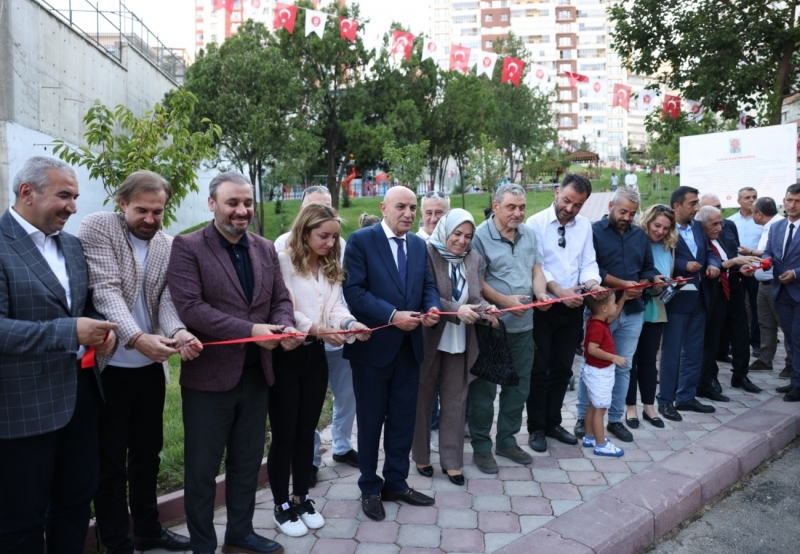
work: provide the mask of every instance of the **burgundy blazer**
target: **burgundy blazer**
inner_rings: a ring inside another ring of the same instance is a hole
[[[282,278],[277,254],[271,242],[252,233],[248,233],[254,282],[253,301],[248,303],[228,253],[221,245],[212,220],[206,227],[189,234],[174,238],[167,273],[167,281],[176,311],[188,330],[204,343],[250,337],[253,325],[259,323],[294,326],[294,308]],[[238,383],[242,373],[247,343],[206,347],[196,359],[181,363],[180,385],[202,391],[229,391]],[[264,373],[269,385],[274,383],[271,351],[261,348],[261,360]]]

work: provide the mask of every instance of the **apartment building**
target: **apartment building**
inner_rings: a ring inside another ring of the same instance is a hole
[[[561,138],[574,143],[585,140],[604,162],[619,161],[622,149],[630,143],[634,151],[643,148],[646,143],[643,112],[639,112],[635,102],[631,102],[629,113],[620,107],[612,108],[612,90],[615,83],[631,85],[634,93],[645,87],[647,81],[642,77],[630,74],[621,66],[619,58],[611,48],[610,30],[606,10],[613,0],[430,0],[429,35],[444,45],[439,62],[444,66],[448,63],[450,43],[491,52],[495,40],[512,32],[526,43],[534,62],[546,66],[551,73],[550,80]],[[587,86],[570,87],[565,71],[606,80],[605,94],[600,97],[592,94]]]

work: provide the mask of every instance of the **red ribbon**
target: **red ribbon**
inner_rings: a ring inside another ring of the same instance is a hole
[[[80,367],[83,370],[89,369],[94,367],[96,362],[96,346],[92,346],[87,349],[82,358]],[[103,344],[107,340],[109,335],[109,331],[107,330],[103,340]]]

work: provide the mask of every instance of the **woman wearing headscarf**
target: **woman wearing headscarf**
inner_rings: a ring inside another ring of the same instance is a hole
[[[430,430],[431,408],[437,384],[439,385],[440,403],[439,451],[442,470],[454,484],[463,485],[465,481],[463,476],[464,422],[469,382],[475,378],[468,372],[479,354],[474,323],[483,319],[494,323],[499,311],[484,300],[481,294],[480,255],[470,248],[475,229],[474,218],[466,210],[455,208],[440,219],[428,242],[429,264],[440,295],[443,311],[459,314],[444,316],[435,328],[424,328],[423,333],[425,354],[421,367],[415,431],[412,448],[412,457],[420,474],[429,477],[433,475],[433,468],[430,463]]]

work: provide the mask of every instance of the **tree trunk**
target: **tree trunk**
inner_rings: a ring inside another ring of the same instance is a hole
[[[327,185],[331,194],[332,207],[337,210],[339,209],[339,194],[336,170],[336,160],[337,158],[335,148],[336,145],[334,140],[330,139],[326,141],[328,168],[328,181]]]
[[[779,125],[781,122],[781,112],[783,101],[785,97],[784,92],[788,87],[789,73],[795,48],[794,44],[787,44],[778,63],[778,68],[775,80],[774,91],[773,96],[769,110],[769,125]]]
[[[248,170],[250,181],[253,184],[256,203],[257,201],[255,215],[253,222],[253,228],[255,233],[263,237],[264,206],[263,191],[260,179],[259,162],[251,159],[248,163]]]
[[[509,181],[514,184],[516,175],[515,172],[514,160],[513,149],[513,144],[509,144],[508,152],[509,166]]]

